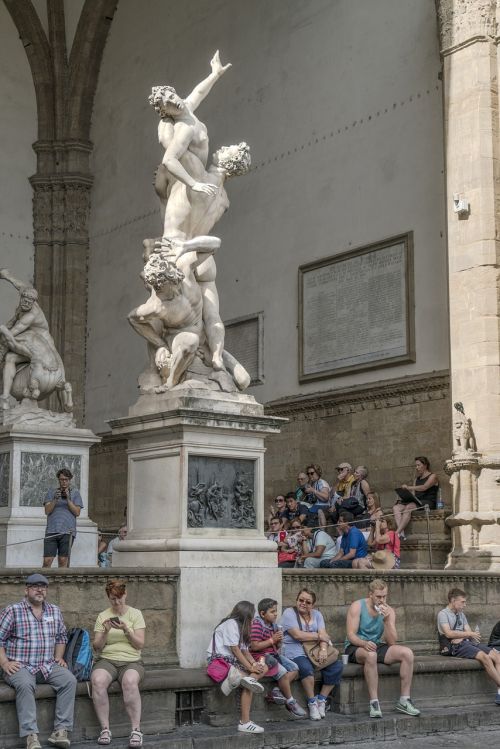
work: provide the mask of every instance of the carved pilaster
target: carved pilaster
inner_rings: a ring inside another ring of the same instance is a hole
[[[498,0],[436,0],[436,5],[439,24],[440,42],[440,47],[443,54],[449,53],[455,48],[481,39],[494,38],[497,32],[496,8]]]
[[[88,222],[90,210],[90,200],[91,180],[73,180],[66,182],[65,201],[65,207],[66,231],[67,241],[73,243],[88,243]]]
[[[34,245],[47,243],[51,241],[52,217],[52,191],[50,183],[43,182],[41,183],[32,181],[33,191],[33,210],[34,232]]]

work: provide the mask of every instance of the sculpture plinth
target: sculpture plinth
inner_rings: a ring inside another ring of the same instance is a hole
[[[110,422],[113,434],[128,438],[128,538],[114,546],[113,566],[154,567],[179,567],[181,573],[178,596],[178,651],[181,667],[203,666],[210,627],[226,615],[234,603],[243,599],[256,601],[265,596],[279,597],[281,589],[281,572],[277,567],[276,545],[266,540],[264,534],[264,503],[263,492],[265,437],[279,431],[284,419],[264,416],[262,407],[251,396],[223,394],[216,400],[203,391],[175,390],[160,396],[142,396],[128,417]],[[210,623],[196,615],[196,611],[210,612]]]
[[[61,425],[55,414],[31,407],[28,412],[12,422],[0,426],[0,567],[42,567],[43,541],[47,521],[44,511],[43,501],[47,489],[55,484],[57,471],[64,467],[70,468],[75,477],[74,482],[82,497],[84,505],[77,523],[77,534],[71,553],[71,567],[97,566],[97,526],[88,518],[88,471],[90,446],[99,440],[90,430],[77,428],[73,425]]]

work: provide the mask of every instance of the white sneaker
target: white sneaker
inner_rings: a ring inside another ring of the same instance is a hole
[[[246,676],[241,679],[240,686],[245,688],[254,693],[260,693],[264,692],[264,688],[254,677],[250,676]]]
[[[326,700],[322,700],[318,699],[317,701],[318,711],[321,719],[325,718],[326,714]]]
[[[242,674],[240,670],[233,666],[231,666],[227,676],[221,684],[221,690],[226,697],[236,688],[240,685],[242,678]]]
[[[252,721],[250,721],[244,724],[240,723],[238,725],[238,731],[245,733],[264,733],[264,728],[256,724]]]
[[[309,715],[309,719],[312,720],[321,720],[321,717],[317,702],[316,701],[312,703],[308,703]]]

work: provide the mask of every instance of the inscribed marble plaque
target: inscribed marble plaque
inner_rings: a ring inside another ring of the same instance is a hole
[[[10,452],[4,452],[0,454],[0,507],[7,507],[9,502],[9,492],[10,470]]]
[[[41,507],[48,488],[58,486],[56,475],[57,471],[63,468],[68,468],[74,476],[71,485],[80,490],[81,468],[81,455],[46,453],[21,452],[21,487],[20,506]]]
[[[187,526],[193,528],[199,527],[224,528],[256,528],[255,495],[255,462],[250,460],[190,455],[188,467],[188,499]]]
[[[299,269],[300,309],[300,379],[305,380],[331,376],[343,373],[414,360],[413,343],[413,324],[412,251],[411,233],[367,247],[304,266]]]
[[[263,365],[263,313],[260,313],[231,320],[225,322],[225,348],[245,367],[251,378],[251,385],[262,384],[264,380]]]

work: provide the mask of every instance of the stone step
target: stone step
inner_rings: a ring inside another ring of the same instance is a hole
[[[443,735],[443,743],[446,736],[453,736],[454,745],[460,746],[460,732],[487,727],[500,727],[500,708],[492,705],[457,712],[454,707],[426,710],[419,718],[410,718],[394,711],[387,712],[382,719],[373,720],[365,716],[348,716],[328,713],[324,720],[316,722],[306,721],[264,723],[265,733],[256,735],[247,735],[239,733],[236,728],[236,715],[231,727],[216,728],[199,725],[179,728],[168,734],[145,737],[144,746],[154,749],[221,749],[248,748],[257,749],[275,747],[282,749],[316,749],[321,745],[344,745],[348,743],[384,741],[390,746],[391,741],[423,738],[421,746],[425,746],[425,737],[433,735]],[[127,749],[128,741],[113,738],[112,749]],[[88,749],[92,742],[72,743],[72,749]]]
[[[206,736],[211,737],[214,729],[234,730],[238,714],[238,689],[226,698],[210,680],[203,669],[172,669],[148,670],[141,689],[143,706],[142,730],[153,740],[154,735],[178,734],[182,726],[189,723],[204,723]],[[453,694],[453,709],[470,714],[471,721],[475,712],[495,708],[493,712],[500,722],[500,709],[494,705],[495,688],[476,661],[430,656],[416,658],[412,696],[418,707],[422,709],[425,723],[427,713],[442,708],[446,712]],[[334,691],[332,721],[349,733],[351,726],[365,720],[368,709],[368,698],[361,665],[350,664],[345,667],[340,689]],[[94,740],[100,731],[86,684],[78,684],[73,735],[74,742]],[[290,724],[291,730],[301,733],[304,725],[314,733],[319,726],[309,721],[297,721],[281,706],[267,703],[262,695],[254,696],[251,718],[263,725]],[[14,690],[3,683],[0,687],[0,747],[7,749],[19,746],[17,719],[14,702]],[[399,696],[399,667],[379,665],[380,697],[385,720],[409,720],[411,725],[413,720],[395,712],[394,705]],[[49,686],[38,686],[36,691],[39,728],[43,738],[49,735],[53,727],[54,693]],[[118,684],[113,684],[110,689],[111,729],[115,738],[128,737],[130,729]],[[300,683],[294,683],[294,693],[301,704],[306,704]],[[268,678],[264,684],[266,690],[276,684]],[[374,726],[380,723],[371,721],[368,725]],[[372,727],[371,731],[381,731]]]

